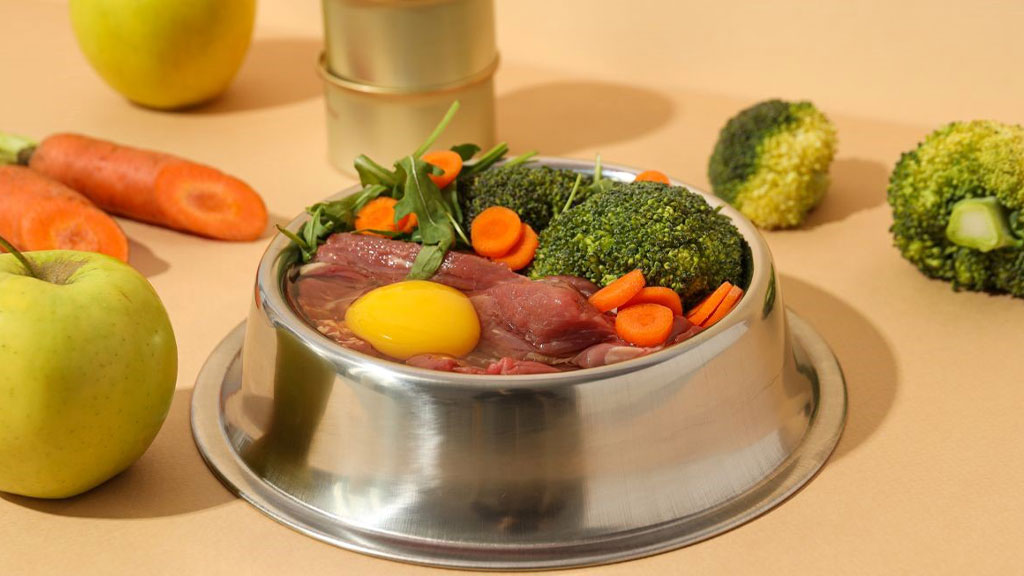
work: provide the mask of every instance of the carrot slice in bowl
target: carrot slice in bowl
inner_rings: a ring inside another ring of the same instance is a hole
[[[692,324],[701,325],[710,317],[733,287],[731,283],[727,282],[723,282],[715,291],[706,298],[687,314],[687,318]]]
[[[591,304],[601,312],[606,312],[624,305],[639,293],[645,287],[646,281],[641,270],[636,269],[618,278],[596,292],[588,299]]]
[[[700,325],[705,328],[709,327],[720,320],[733,309],[742,296],[744,291],[740,288],[736,286],[732,287],[712,314]]]
[[[628,307],[619,311],[615,320],[615,329],[618,336],[624,340],[637,346],[646,347],[656,346],[664,343],[671,333],[674,322],[674,315],[671,309],[660,304],[646,303]]]
[[[410,213],[395,223],[395,207],[398,201],[390,197],[379,197],[367,203],[357,214],[354,224],[357,231],[371,230],[411,232],[417,226],[418,220],[415,213]],[[381,236],[372,232],[365,232],[372,235]]]
[[[451,150],[440,150],[427,153],[422,156],[422,160],[428,164],[441,168],[444,172],[440,175],[430,174],[428,176],[438,188],[444,188],[450,184],[455,179],[462,169],[463,163],[462,157],[457,153]]]
[[[635,181],[643,181],[656,182],[668,185],[670,182],[668,176],[661,172],[656,170],[646,170],[636,175]]]
[[[509,253],[521,239],[523,232],[521,219],[516,212],[508,208],[499,206],[493,206],[484,210],[474,218],[471,224],[471,243],[474,249],[479,255],[491,258],[501,257]]]
[[[495,262],[503,263],[509,266],[511,270],[517,271],[527,267],[533,260],[536,252],[539,246],[539,238],[536,232],[527,224],[523,222],[522,227],[522,235],[520,240],[512,249],[508,254],[494,259]]]
[[[683,315],[682,302],[677,292],[668,287],[655,286],[657,287],[644,287],[629,301],[623,306],[627,307],[644,303],[653,303],[665,306],[672,310],[673,314],[679,316]]]

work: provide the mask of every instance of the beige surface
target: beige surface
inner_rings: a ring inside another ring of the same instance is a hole
[[[802,230],[766,235],[781,273],[785,302],[815,325],[835,348],[849,380],[850,414],[846,434],[824,472],[791,500],[763,517],[708,542],[643,560],[576,572],[590,574],[1019,574],[1024,561],[1019,541],[1024,529],[1021,348],[1024,336],[1024,300],[951,292],[947,285],[923,278],[890,247],[885,187],[892,163],[940,120],[979,115],[1024,122],[1022,76],[1007,73],[1023,56],[1017,33],[1021,4],[912,2],[881,10],[890,3],[782,2],[753,12],[731,4],[634,2],[628,15],[606,11],[627,3],[499,0],[499,41],[506,60],[497,79],[499,135],[519,150],[532,146],[548,154],[587,158],[599,150],[607,160],[659,168],[697,186],[706,186],[705,162],[719,127],[728,116],[762,95],[810,96],[834,117],[841,139],[830,196]],[[382,561],[330,547],[286,529],[230,495],[205,468],[191,441],[188,422],[189,391],[207,353],[246,313],[254,268],[265,243],[219,244],[131,222],[121,222],[133,243],[132,263],[149,277],[169,309],[181,350],[178,388],[168,420],[151,449],[126,473],[86,495],[59,503],[0,496],[0,574],[427,574],[442,572]],[[320,90],[311,66],[320,44],[316,1],[268,0],[261,5],[259,32],[241,76],[225,98],[188,115],[151,112],[128,105],[98,81],[76,49],[61,2],[0,1],[0,129],[38,136],[60,130],[74,130],[187,155],[243,177],[261,191],[278,221],[351,182],[327,167]],[[796,33],[811,30],[806,45]]]

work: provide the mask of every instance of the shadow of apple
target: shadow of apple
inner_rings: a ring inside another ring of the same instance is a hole
[[[187,113],[215,115],[276,107],[319,97],[323,94],[322,83],[316,72],[318,55],[322,49],[322,41],[317,38],[286,37],[282,38],[254,38],[243,64],[232,84],[221,96],[210,102],[187,111]]]

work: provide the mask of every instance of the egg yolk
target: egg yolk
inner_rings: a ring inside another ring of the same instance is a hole
[[[373,289],[360,297],[349,307],[345,315],[345,322],[355,335],[369,343],[379,352],[400,360],[427,353],[463,356],[475,348],[480,338],[480,323],[472,303],[465,294],[448,286],[428,281],[414,280],[400,282]]]

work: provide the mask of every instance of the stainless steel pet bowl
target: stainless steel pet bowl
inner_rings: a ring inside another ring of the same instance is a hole
[[[649,555],[699,541],[746,522],[784,500],[818,472],[837,442],[845,419],[846,395],[840,368],[827,346],[809,326],[785,309],[767,245],[749,222],[715,197],[704,196],[730,216],[751,246],[753,275],[743,300],[724,320],[688,341],[645,357],[604,367],[551,375],[479,376],[428,371],[382,360],[340,347],[301,320],[283,296],[284,275],[295,258],[284,236],[275,237],[259,265],[250,317],[218,346],[200,373],[193,396],[192,423],[196,443],[212,469],[228,487],[273,518],[311,536],[351,550],[387,558],[432,565],[484,569],[536,569],[597,564]],[[589,172],[591,163],[549,158],[542,163]],[[636,170],[615,166],[604,169],[609,178],[631,179]],[[307,218],[302,215],[288,225],[294,232]]]

